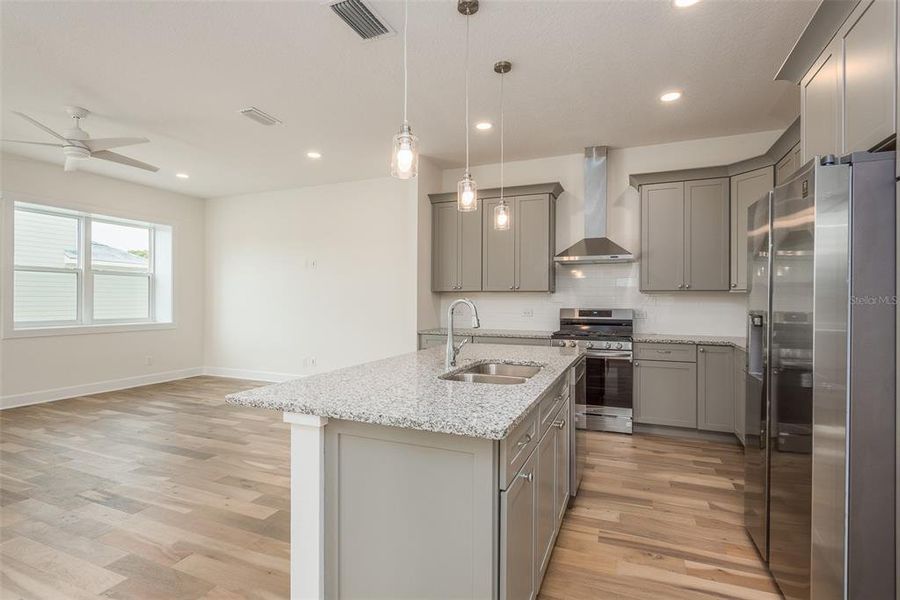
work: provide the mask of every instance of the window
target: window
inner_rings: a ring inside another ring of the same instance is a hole
[[[33,204],[15,203],[13,213],[13,328],[21,329],[117,324],[171,323],[171,227],[51,208]]]

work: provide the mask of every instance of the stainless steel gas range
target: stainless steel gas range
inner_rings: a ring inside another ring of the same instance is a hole
[[[631,434],[633,415],[633,364],[632,351],[633,311],[629,309],[587,309],[567,308],[560,310],[560,329],[552,335],[553,345],[579,347],[586,357],[586,381],[584,398],[576,398],[576,414],[584,414],[583,427],[588,430],[617,432]]]

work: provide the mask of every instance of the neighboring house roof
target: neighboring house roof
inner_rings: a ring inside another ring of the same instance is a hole
[[[146,264],[146,259],[135,255],[129,252],[97,242],[92,242],[92,261],[113,264],[144,267]],[[77,257],[75,250],[65,250],[66,259],[75,261]]]

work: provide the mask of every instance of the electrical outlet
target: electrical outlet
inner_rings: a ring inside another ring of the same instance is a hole
[[[145,365],[147,366],[151,366],[153,363],[153,357],[151,356],[146,356],[145,359]]]
[[[310,361],[310,365],[313,369],[314,368],[317,366],[317,361],[316,357],[312,357],[308,360]]]
[[[534,318],[534,313],[533,309],[527,309],[522,311],[522,317],[530,318]]]

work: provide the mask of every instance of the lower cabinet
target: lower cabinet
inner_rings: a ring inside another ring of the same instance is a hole
[[[734,429],[734,366],[733,349],[729,346],[709,346],[699,345],[697,357],[697,427],[702,430],[732,433]]]
[[[694,363],[654,360],[640,360],[634,362],[634,422],[690,428],[697,428],[697,367]]]
[[[536,451],[538,455],[538,473],[536,479],[537,504],[536,515],[537,526],[536,533],[536,544],[538,552],[535,568],[539,576],[543,573],[552,551],[556,520],[555,501],[556,471],[557,467],[556,458],[556,428],[550,427],[542,438]]]
[[[534,452],[523,466],[507,489],[501,493],[500,560],[500,598],[511,600],[531,600],[537,596],[535,571],[536,559],[535,535],[536,523],[534,516],[537,498],[535,480],[538,455]]]

